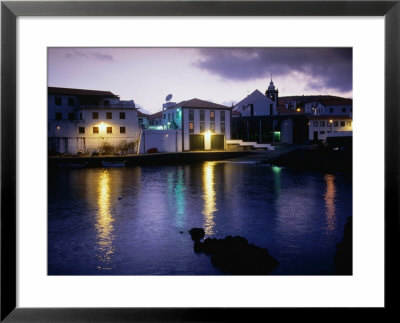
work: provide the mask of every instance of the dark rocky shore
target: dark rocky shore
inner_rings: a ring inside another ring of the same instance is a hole
[[[348,217],[347,222],[344,229],[344,234],[343,239],[341,243],[337,244],[337,250],[335,256],[335,261],[334,259],[335,267],[334,274],[339,275],[352,275],[352,245],[353,247],[352,240],[352,217]]]
[[[253,244],[249,244],[245,238],[239,236],[233,237],[228,235],[225,239],[207,238],[203,242],[199,241],[204,238],[204,230],[201,228],[194,228],[189,231],[194,242],[194,251],[197,253],[203,253],[211,255],[211,263],[225,273],[233,275],[265,275],[269,273],[278,266],[278,262],[274,257],[270,256],[267,249],[256,246]]]
[[[278,166],[282,166],[302,170],[310,170],[334,172],[352,173],[352,149],[342,150],[333,150],[327,147],[317,147],[319,148],[300,149],[289,152],[270,159],[264,160],[260,162]]]

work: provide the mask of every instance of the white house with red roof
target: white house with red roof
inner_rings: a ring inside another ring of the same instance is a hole
[[[135,104],[133,100],[127,101],[120,100],[119,96],[107,91],[52,87],[48,87],[48,150],[50,154],[90,154],[94,152],[111,154],[116,152],[134,153],[139,139],[140,132]]]
[[[309,118],[309,140],[316,141],[321,140],[325,141],[330,135],[339,132],[346,132],[348,134],[352,133],[353,127],[352,112],[352,99],[349,99],[337,97],[328,97],[324,98],[319,98],[315,101],[306,104],[307,109],[310,108],[311,114]]]
[[[231,107],[229,107],[211,102],[198,99],[185,100],[175,105],[164,108],[162,112],[162,122],[164,129],[171,129],[180,130],[182,134],[182,151],[195,151],[222,150],[226,150],[226,140],[231,139]]]

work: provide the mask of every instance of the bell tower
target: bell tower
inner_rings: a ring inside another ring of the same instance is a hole
[[[272,73],[270,83],[266,92],[265,93],[266,97],[268,97],[269,98],[271,102],[270,107],[270,115],[276,115],[277,113],[278,96],[279,92],[278,89],[275,89],[275,86],[272,80]]]

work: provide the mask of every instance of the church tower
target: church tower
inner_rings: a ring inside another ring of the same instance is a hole
[[[278,96],[279,92],[278,89],[275,89],[275,86],[272,80],[272,74],[271,76],[271,80],[267,90],[265,93],[266,97],[268,97],[269,98],[271,102],[270,107],[270,115],[275,115],[277,114]]]

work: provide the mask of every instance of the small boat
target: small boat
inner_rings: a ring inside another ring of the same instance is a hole
[[[103,161],[102,162],[102,166],[105,167],[125,167],[126,165],[126,161],[109,162]]]
[[[68,163],[60,163],[57,165],[61,168],[83,168],[87,166],[88,164],[88,162],[78,163],[70,163],[66,162]]]

